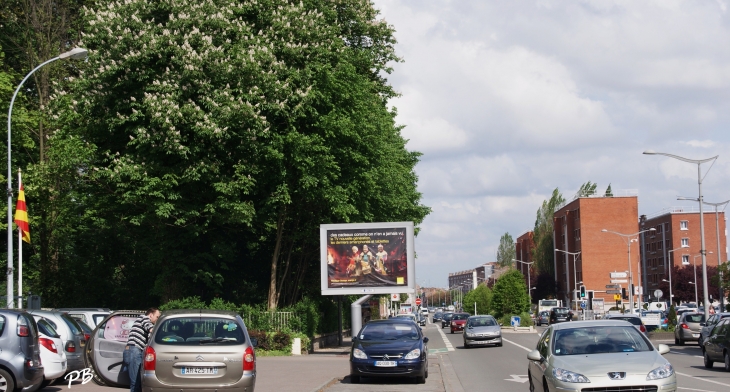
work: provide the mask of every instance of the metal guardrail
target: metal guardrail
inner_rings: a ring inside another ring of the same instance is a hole
[[[242,315],[247,325],[260,325],[264,324],[276,331],[280,331],[289,326],[291,320],[295,317],[294,312],[263,312],[259,313],[255,313]]]

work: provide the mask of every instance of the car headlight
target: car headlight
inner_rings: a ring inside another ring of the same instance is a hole
[[[674,369],[670,363],[666,363],[666,364],[649,372],[645,380],[654,380],[663,379],[669,377],[674,374]]]
[[[367,356],[364,351],[356,348],[353,350],[353,356],[354,358],[363,359],[367,359]]]
[[[552,371],[553,375],[557,380],[565,382],[576,383],[590,383],[589,379],[585,376],[581,374],[576,373],[559,368],[554,368]]]
[[[473,337],[474,335],[473,333],[465,332],[465,335],[468,337]]]
[[[419,349],[415,349],[411,351],[403,358],[408,360],[413,359],[417,359],[419,358],[421,354],[421,350]]]

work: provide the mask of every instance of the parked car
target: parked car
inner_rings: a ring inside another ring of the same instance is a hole
[[[670,390],[675,388],[677,381],[673,366],[661,356],[670,351],[668,346],[660,344],[655,348],[646,336],[625,322],[617,320],[590,320],[551,325],[540,337],[536,349],[527,354],[529,389],[550,391],[561,390],[617,390],[624,386],[628,390]]]
[[[443,312],[439,311],[436,311],[433,316],[433,318],[432,320],[434,323],[441,320],[443,316]]]
[[[564,307],[555,307],[551,309],[549,323],[552,324],[563,322],[567,322],[572,321],[572,314],[568,308]]]
[[[39,310],[28,310],[28,312],[34,316],[39,316],[44,318],[51,324],[61,338],[63,343],[63,347],[67,360],[67,371],[81,370],[86,367],[85,360],[83,354],[86,342],[83,332],[74,319],[64,312]]]
[[[723,363],[725,372],[730,372],[730,318],[723,318],[713,328],[709,335],[704,341],[702,348],[704,361],[704,366],[707,368],[712,368],[715,361]]]
[[[65,312],[75,319],[80,320],[84,322],[93,329],[108,315],[111,313],[111,310],[107,308],[57,308],[52,310],[56,311]]]
[[[606,319],[615,320],[622,320],[627,322],[631,324],[639,331],[643,333],[647,333],[646,327],[640,317],[634,315],[626,314],[614,315],[616,314],[607,315]]]
[[[427,320],[427,315],[419,314],[418,317],[418,324],[421,326],[426,326]]]
[[[123,354],[131,327],[136,319],[145,312],[142,311],[116,311],[107,316],[99,325],[86,346],[85,355],[89,366],[93,368],[93,377],[95,384],[115,387],[128,387],[130,383],[127,371],[122,371]]]
[[[39,332],[39,348],[41,360],[44,369],[42,382],[31,387],[23,389],[26,392],[30,392],[44,388],[49,385],[55,380],[65,375],[67,368],[67,361],[61,338],[50,323],[40,316],[34,316]]]
[[[675,344],[679,345],[683,345],[688,341],[699,341],[701,325],[700,324],[705,322],[705,315],[702,313],[683,313],[678,323],[674,333],[675,337]]]
[[[463,331],[465,327],[467,319],[471,316],[467,313],[455,313],[452,317],[450,324],[450,332],[453,333]]]
[[[78,324],[82,331],[87,342],[89,341],[90,337],[93,332],[93,328],[92,328],[83,321],[76,319],[76,323]]]
[[[441,327],[442,329],[448,326],[450,326],[450,321],[454,314],[453,312],[446,312],[448,313],[444,313],[441,319]]]
[[[372,321],[365,325],[353,339],[350,357],[350,379],[352,383],[359,383],[362,377],[415,377],[418,383],[424,383],[428,375],[428,338],[424,336],[421,330],[411,323],[394,318],[390,319]]]
[[[548,311],[540,311],[538,315],[535,320],[535,322],[538,326],[542,326],[544,324],[549,324],[550,322],[550,312]]]
[[[501,327],[493,316],[487,315],[480,315],[478,316],[472,316],[467,319],[465,328],[463,333],[464,345],[465,348],[469,348],[473,345],[486,345],[491,344],[502,347]]]
[[[402,313],[404,314],[399,314],[394,318],[397,318],[409,320],[417,324],[418,324],[418,318],[415,314],[409,313]]]
[[[700,335],[698,339],[698,345],[703,346],[704,341],[710,334],[714,328],[721,320],[726,318],[730,318],[730,312],[724,312],[722,313],[716,313],[708,318],[706,323],[701,324]]]
[[[20,310],[0,309],[0,385],[8,392],[18,391],[22,389],[37,389],[43,381],[44,369],[42,362],[39,345],[39,333],[37,325],[33,317],[26,312]]]

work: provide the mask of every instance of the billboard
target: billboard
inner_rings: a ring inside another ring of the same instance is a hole
[[[330,224],[320,226],[321,276],[321,285],[322,295],[378,294],[407,293],[413,292],[415,287],[415,272],[413,240],[414,236],[414,222],[389,222],[381,223]]]

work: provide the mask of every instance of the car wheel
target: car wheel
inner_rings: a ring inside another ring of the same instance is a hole
[[[420,376],[416,377],[416,383],[421,384],[425,384],[426,380],[426,377],[424,376]]]
[[[24,389],[23,388],[23,392],[34,392],[39,390],[44,387],[43,384],[46,383],[45,377],[44,380],[40,383],[31,385],[31,386]],[[5,391],[8,392],[12,392],[10,391]]]
[[[684,340],[680,338],[678,342],[678,345],[682,346],[686,343],[685,342]]]
[[[529,391],[531,392],[535,392],[535,388],[531,375],[530,371],[528,369],[528,375],[529,387]]]
[[[8,392],[11,392],[15,390],[15,387],[13,379],[8,372],[2,369],[0,369],[0,389],[3,389]]]
[[[705,368],[707,368],[709,369],[713,367],[714,362],[711,360],[710,359],[706,351],[703,354],[704,364]]]
[[[724,369],[726,372],[730,372],[730,353],[726,351],[724,357]]]
[[[675,343],[673,344],[678,345],[679,345],[679,341],[678,338],[675,337],[674,341]]]
[[[454,330],[452,328],[450,332],[452,334],[454,334]]]
[[[499,343],[495,346],[500,347],[502,347],[503,344],[501,343]]]
[[[351,375],[350,378],[350,382],[353,384],[359,384],[361,380],[360,376]]]

